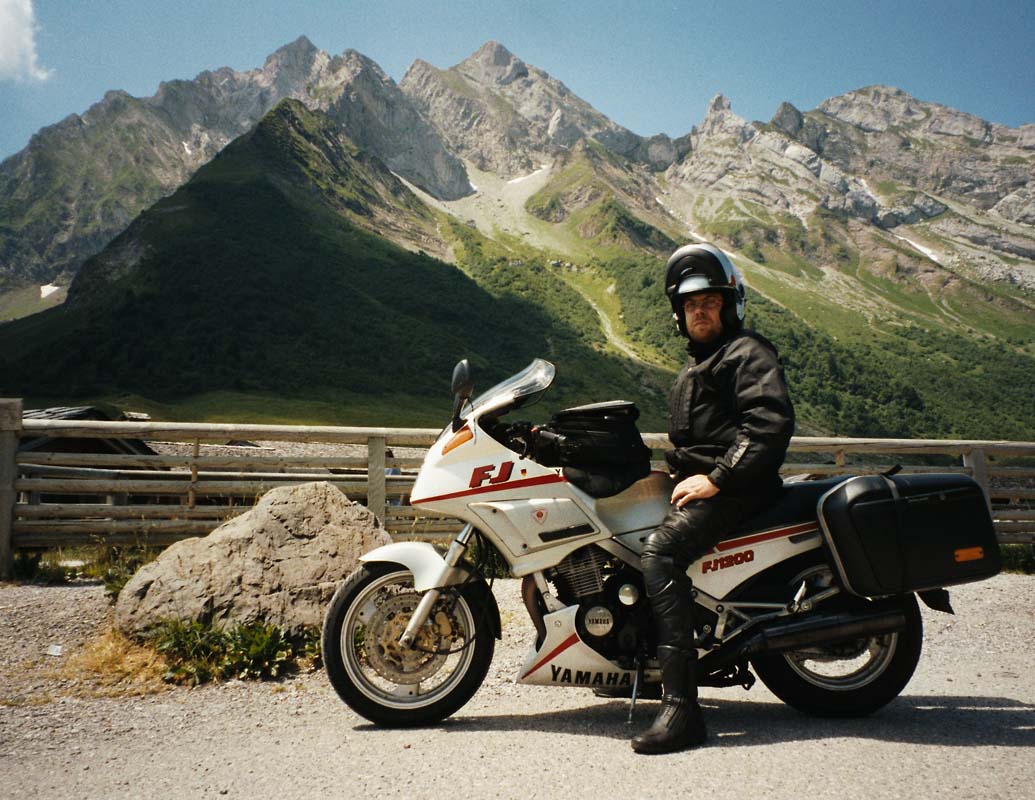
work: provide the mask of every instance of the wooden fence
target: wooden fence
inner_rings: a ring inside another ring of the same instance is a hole
[[[410,429],[135,422],[74,421],[22,419],[21,400],[0,400],[0,576],[10,577],[15,551],[95,544],[146,544],[162,546],[187,537],[207,534],[221,522],[247,509],[270,488],[314,480],[329,481],[351,498],[368,504],[395,538],[447,536],[459,528],[458,521],[415,510],[405,504],[424,450],[437,438],[437,429]],[[902,464],[905,472],[966,472],[986,490],[1000,542],[1035,542],[1035,469],[1002,462],[1035,457],[1035,442],[863,439],[794,437],[789,459],[807,463],[786,463],[783,473],[817,476],[876,472],[903,461],[902,456],[922,456],[923,464]],[[17,452],[21,440],[40,437],[68,439],[131,439],[181,443],[181,454],[141,455],[31,451]],[[228,454],[219,445],[242,440],[253,442],[326,443],[354,446],[352,453],[332,456],[278,455],[274,448]],[[670,447],[665,434],[644,434],[644,440],[656,453]],[[404,457],[385,456],[390,448],[408,452]],[[947,465],[930,466],[931,456],[941,456]],[[385,474],[393,467],[402,474]]]

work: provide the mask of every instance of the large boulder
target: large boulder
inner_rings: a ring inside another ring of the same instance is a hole
[[[360,554],[392,541],[368,508],[352,502],[330,483],[320,482],[274,489],[264,495],[253,509],[221,525],[208,536],[180,541],[164,551],[156,560],[139,569],[120,593],[115,610],[116,627],[130,634],[142,634],[166,619],[206,622],[221,626],[258,621],[272,623],[295,635],[307,626],[320,625],[326,607],[339,583],[358,566]]]

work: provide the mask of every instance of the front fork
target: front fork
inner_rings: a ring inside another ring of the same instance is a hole
[[[441,596],[441,588],[431,588],[423,595],[406,628],[399,641],[404,648],[411,648],[418,632],[428,619],[435,604]],[[455,537],[444,557],[444,561],[449,569],[455,568],[462,558],[466,550],[474,529],[471,524],[467,524]]]

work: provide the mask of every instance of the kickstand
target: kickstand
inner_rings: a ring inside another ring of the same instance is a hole
[[[633,716],[639,692],[643,681],[644,671],[644,663],[642,658],[637,657],[635,663],[635,674],[631,694],[630,706],[627,723],[631,725],[633,721]]]

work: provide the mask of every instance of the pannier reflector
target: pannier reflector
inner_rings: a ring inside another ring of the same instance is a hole
[[[463,444],[473,439],[473,433],[468,426],[464,426],[447,442],[443,448],[442,453],[444,455]]]
[[[979,560],[984,558],[984,547],[972,547],[968,548],[958,549],[954,551],[954,556],[957,563]]]

